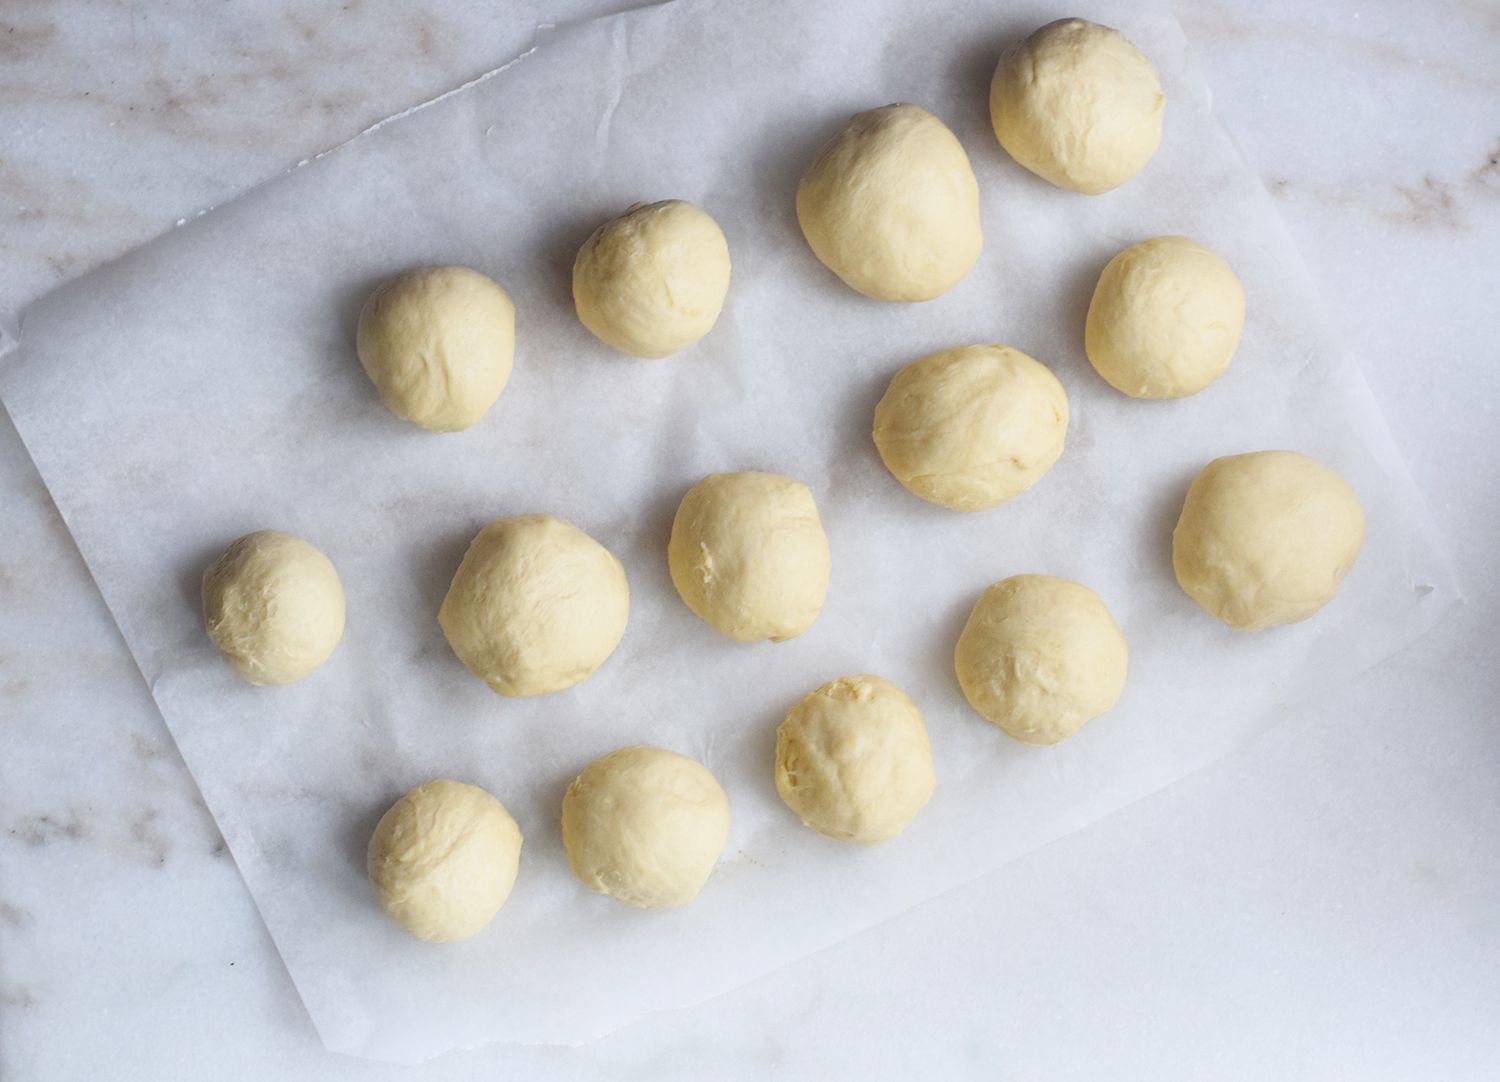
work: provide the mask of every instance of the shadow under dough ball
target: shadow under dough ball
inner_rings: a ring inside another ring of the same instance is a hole
[[[1364,536],[1364,518],[1357,494],[1336,472],[1314,458],[1292,451],[1264,451],[1218,458],[1207,464],[1191,484],[1172,541],[1174,572],[1181,587],[1202,609],[1236,629],[1257,630],[1307,619],[1331,600],[1358,556]]]
[[[803,234],[818,259],[850,287],[874,300],[925,301],[942,294],[964,277],[976,262],[982,246],[978,186],[966,153],[956,137],[936,116],[912,104],[894,104],[856,114],[820,151],[801,178],[796,197],[796,212]]]
[[[990,85],[991,122],[999,142],[1018,164],[1058,187],[1086,194],[1100,194],[1119,186],[1140,171],[1154,154],[1161,140],[1164,99],[1156,70],[1149,60],[1118,31],[1083,19],[1069,18],[1048,24],[1002,54]]]

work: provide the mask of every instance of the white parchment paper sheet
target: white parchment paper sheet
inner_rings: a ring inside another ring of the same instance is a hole
[[[407,1062],[483,1041],[582,1042],[650,1010],[694,1003],[839,939],[1114,811],[1222,755],[1268,723],[1277,707],[1349,678],[1422,631],[1456,594],[1445,561],[1360,376],[1322,326],[1306,275],[1263,191],[1215,120],[1176,23],[1158,10],[1089,2],[1081,13],[1122,27],[1158,65],[1169,100],[1163,147],[1144,172],[1118,192],[1092,199],[1047,187],[1005,157],[987,126],[987,80],[1000,47],[1067,10],[1036,2],[682,2],[560,30],[522,62],[363,137],[56,293],[25,313],[21,347],[0,370],[0,391],[128,641],[329,1047]],[[851,112],[898,99],[923,103],[956,129],[980,177],[986,238],[980,265],[945,297],[917,306],[878,304],[853,294],[816,262],[796,230],[792,192],[808,157]],[[1262,448],[1297,448],[1335,465],[1358,490],[1368,515],[1367,547],[1334,604],[1305,624],[1256,635],[1234,634],[1200,612],[1173,583],[1168,538],[1189,479],[1212,456]],[[579,688],[539,699],[502,700],[464,670],[444,643],[435,613],[467,540],[487,519],[533,510],[568,516],[622,557],[633,589],[630,629],[612,660]],[[985,340],[1013,344],[1054,367],[1073,402],[1067,453],[1038,487],[996,510],[965,516],[917,501],[884,472],[869,437],[873,405],[898,366],[942,347]],[[950,668],[953,643],[969,607],[987,583],[1028,570],[1070,576],[1097,588],[1124,627],[1133,655],[1121,705],[1062,746],[1039,750],[1010,741],[966,708]],[[671,515],[685,488],[708,471],[782,470],[813,486],[831,541],[834,571],[827,607],[811,631],[787,644],[737,645],[707,630],[674,596],[664,562]],[[734,822],[725,860],[697,902],[682,911],[644,913],[584,891],[569,877],[556,822],[563,787],[593,756],[630,742],[654,742],[703,759],[729,790]],[[828,678],[867,670],[895,679],[926,711],[940,780],[937,797],[900,839],[876,850],[843,846],[810,833],[778,802],[770,776],[775,725],[797,697]],[[385,412],[352,353],[357,307],[379,278],[421,262],[466,262],[502,281],[519,306],[516,374],[491,415],[467,433],[433,437]],[[1083,313],[1100,268],[1122,246],[1169,231],[1201,238],[1241,273],[1249,299],[1245,339],[1227,376],[1181,403],[1132,402],[1098,380],[1082,356]],[[724,225],[734,258],[734,286],[716,331],[684,356],[646,363],[610,353],[572,315],[568,276],[575,249],[598,223],[635,201],[674,197],[700,202]],[[402,934],[374,906],[362,871],[365,842],[381,811],[408,786],[438,775],[484,784],[512,809],[527,836],[516,892],[489,930],[467,943],[433,947]],[[296,686],[257,690],[234,677],[203,636],[197,604],[201,569],[236,535],[274,526],[318,543],[339,567],[348,595],[347,637],[327,667]]]

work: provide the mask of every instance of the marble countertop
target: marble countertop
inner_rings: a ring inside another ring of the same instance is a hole
[[[1301,705],[1246,751],[1121,814],[835,947],[694,1009],[658,1015],[582,1049],[489,1047],[404,1070],[337,1057],[322,1050],[250,900],[88,575],[8,421],[0,415],[0,1078],[11,1079],[315,1078],[858,1077],[1487,1079],[1500,1076],[1500,672],[1500,578],[1492,552],[1500,518],[1494,432],[1500,383],[1500,111],[1500,3],[1488,0],[1297,3],[1182,3],[1178,11],[1232,128],[1274,194],[1452,546],[1469,602],[1429,636],[1334,696]],[[17,2],[0,7],[0,320],[13,327],[27,301],[399,110],[464,81],[529,46],[538,24],[631,6],[607,0],[387,7],[364,0],[277,0],[256,4]]]

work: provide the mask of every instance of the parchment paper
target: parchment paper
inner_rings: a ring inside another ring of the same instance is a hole
[[[82,550],[243,873],[323,1039],[334,1050],[405,1062],[488,1041],[582,1042],[649,1011],[700,1001],[877,922],[1157,790],[1238,746],[1288,704],[1349,678],[1421,632],[1456,595],[1446,560],[1358,372],[1324,328],[1304,270],[1259,185],[1215,120],[1177,24],[1161,10],[1105,4],[685,1],[560,30],[520,63],[368,134],[50,296],[24,314],[21,348],[2,366],[0,393]],[[851,112],[897,100],[921,102],[954,127],[980,176],[986,244],[979,266],[945,297],[915,306],[868,302],[818,265],[796,230],[792,192],[808,157]],[[1190,477],[1217,454],[1295,448],[1330,462],[1357,488],[1369,518],[1366,548],[1336,600],[1309,623],[1255,635],[1231,632],[1198,610],[1173,582],[1168,538]],[[622,557],[633,589],[629,630],[614,657],[582,686],[540,699],[503,700],[464,670],[443,641],[435,613],[467,540],[488,519],[533,510],[568,516]],[[872,408],[896,368],[939,347],[1005,341],[1053,366],[1074,411],[1064,458],[1033,490],[989,513],[951,513],[910,497],[882,468],[870,438]],[[1065,13],[1120,25],[1158,65],[1169,100],[1162,150],[1120,191],[1092,199],[1047,187],[1006,158],[987,126],[987,79],[1002,45]],[[989,582],[1031,570],[1074,577],[1099,590],[1131,642],[1130,682],[1120,706],[1056,749],[1022,747],[967,709],[952,673],[951,650],[968,608]],[[704,473],[745,467],[789,472],[814,488],[832,544],[829,604],[810,632],[784,645],[732,643],[708,630],[674,596],[664,562],[671,515],[684,490]],[[565,784],[595,755],[630,742],[653,742],[703,759],[729,790],[734,822],[725,859],[698,900],[682,911],[642,912],[585,891],[569,877],[558,833]],[[775,727],[792,702],[827,678],[868,670],[898,681],[926,711],[940,782],[936,798],[899,840],[875,850],[844,846],[809,832],[775,797],[771,769]],[[379,278],[423,261],[469,263],[502,282],[519,307],[516,374],[491,415],[464,434],[431,436],[387,413],[361,371],[350,344],[357,307]],[[1249,296],[1245,338],[1227,376],[1180,403],[1133,402],[1105,386],[1082,357],[1083,313],[1100,268],[1124,245],[1169,231],[1199,237],[1238,270]],[[635,201],[678,197],[702,203],[726,229],[735,278],[718,328],[688,354],[652,363],[617,356],[587,335],[570,308],[569,271],[576,248],[598,223]],[[470,942],[436,947],[407,937],[376,910],[363,874],[364,845],[379,813],[410,785],[440,775],[481,783],[508,804],[527,836],[517,889],[492,926]],[[233,676],[204,637],[198,609],[200,571],[230,539],[258,527],[291,530],[324,548],[348,591],[347,637],[328,665],[296,686],[257,690]]]

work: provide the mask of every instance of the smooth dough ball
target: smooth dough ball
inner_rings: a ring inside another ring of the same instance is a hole
[[[237,539],[203,574],[202,605],[208,635],[230,665],[249,682],[259,685],[283,685],[299,680],[319,667],[332,653],[341,640],[345,618],[345,598],[337,572],[325,554],[297,536],[277,531],[259,531]]]
[[[1065,578],[1031,574],[1011,577],[989,587],[975,605],[960,636],[955,653],[955,669],[964,694],[973,708],[1016,740],[1035,745],[1054,744],[1073,734],[1086,722],[1115,706],[1126,679],[1128,651],[1123,635],[1102,600],[1089,588]]]
[[[751,471],[710,475],[694,485],[682,499],[673,522],[668,551],[670,576],[680,596],[692,611],[721,633],[740,641],[784,641],[800,634],[814,623],[825,601],[830,573],[829,547],[810,488],[797,480],[772,473]]]
[[[1098,373],[1115,388],[1136,398],[1165,399],[1184,397],[1204,389],[1225,371],[1236,349],[1246,314],[1243,288],[1231,268],[1209,249],[1187,237],[1165,236],[1138,243],[1117,254],[1103,270],[1088,310],[1085,341],[1088,358]]]
[[[966,154],[956,137],[936,116],[913,104],[895,104],[858,113],[825,145],[803,175],[796,196],[797,217],[807,241],[818,258],[850,287],[875,300],[924,301],[942,294],[965,276],[977,260],[982,244],[977,182]]]
[[[690,758],[655,747],[636,746],[619,749],[592,762],[570,785],[563,800],[562,836],[573,873],[587,888],[642,908],[671,908],[691,902],[706,882],[727,842],[730,814],[724,789],[706,768]]]
[[[775,779],[779,795],[807,826],[832,839],[866,844],[880,843],[898,835],[933,795],[935,780],[929,741],[921,713],[911,699],[896,685],[876,675],[839,677],[808,694],[789,713],[777,731]]]
[[[1001,145],[1020,165],[1057,186],[1085,194],[1100,194],[1121,185],[1145,166],[1160,144],[1164,99],[1155,67],[1119,31],[1081,19],[1072,18],[1051,22],[1002,54],[991,84],[990,109],[993,127]]]
[[[424,941],[450,942],[469,938],[483,929],[506,902],[516,878],[523,837],[514,819],[497,799],[481,788],[451,780],[433,780],[418,786],[401,797],[380,819],[367,849],[367,870],[380,907],[400,926]]]
[[[1312,457],[1289,451],[1265,451],[1218,458],[1206,465],[1192,483],[1173,536],[1173,565],[1180,586],[1207,612],[1234,628],[1256,630],[1307,619],[1331,599],[1360,552],[1364,533],[1363,513],[1357,495],[1337,473]]]
[[[362,364],[390,411],[435,433],[462,430],[477,422],[497,399],[511,374],[515,341],[515,308],[502,287],[479,272],[460,266],[420,267],[400,274],[381,285],[363,306],[357,326],[356,349]]]
[[[993,507],[1030,487],[1055,463],[1063,451],[1069,413],[1066,391],[1048,368],[1022,352],[1003,345],[973,345],[943,351],[908,364],[897,373],[876,408],[873,436],[884,465],[910,492],[930,502],[956,510],[973,511]]]
[[[672,199],[647,205],[637,204],[597,229],[579,250],[573,269],[573,294],[579,319],[599,339],[622,352],[644,358],[662,358],[693,344],[712,329],[724,302],[731,276],[729,248],[720,227],[710,215],[692,203]]]
[[[628,584],[619,560],[595,540],[567,521],[541,513],[500,519],[485,526],[471,542],[452,581],[438,616],[446,637],[459,659],[498,694],[509,696],[539,695],[570,687],[592,674],[612,653],[626,630],[629,604]]]

